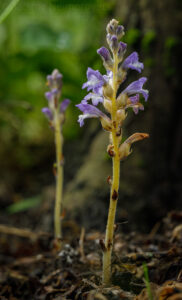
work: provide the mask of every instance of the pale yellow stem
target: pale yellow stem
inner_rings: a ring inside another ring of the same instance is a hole
[[[62,200],[63,180],[63,164],[62,145],[62,137],[61,128],[58,109],[57,108],[55,115],[55,136],[56,156],[56,197],[55,202],[54,221],[54,226],[55,238],[59,238],[58,239],[62,238],[61,219],[61,212]]]
[[[112,106],[112,110],[111,117],[113,126],[112,129],[112,138],[114,149],[115,156],[114,156],[112,160],[113,162],[113,175],[110,196],[110,204],[108,217],[106,229],[105,244],[105,249],[103,252],[103,273],[102,280],[103,284],[108,285],[110,284],[111,276],[111,259],[113,243],[114,227],[115,218],[118,196],[119,182],[120,174],[120,170],[119,147],[119,139],[117,136],[117,132],[118,124],[116,115],[117,111],[116,99],[117,89],[117,73],[118,63],[116,55],[114,58],[113,77],[113,91]]]

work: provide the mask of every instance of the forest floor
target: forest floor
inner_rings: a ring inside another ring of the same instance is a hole
[[[104,237],[103,233],[97,232],[85,232],[84,228],[79,229],[77,224],[70,222],[69,226],[64,225],[64,238],[62,242],[62,249],[58,251],[56,242],[50,233],[40,232],[35,232],[28,229],[20,228],[8,225],[0,224],[0,300],[7,300],[28,299],[35,300],[84,299],[88,300],[97,299],[105,300],[109,299],[114,300],[120,299],[151,300],[175,300],[182,299],[182,212],[177,212],[173,211],[154,226],[149,234],[143,234],[135,232],[131,232],[126,234],[122,233],[121,225],[116,228],[113,251],[112,268],[112,284],[110,287],[102,286],[101,280],[102,258],[102,250],[100,246],[100,242]]]

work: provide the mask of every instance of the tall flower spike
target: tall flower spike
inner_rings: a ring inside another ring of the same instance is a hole
[[[146,81],[145,76],[129,84],[128,87],[122,90],[122,84],[126,78],[128,69],[132,69],[137,71],[140,73],[143,69],[143,63],[138,61],[138,55],[135,51],[123,61],[124,55],[126,51],[127,45],[119,40],[124,34],[124,30],[123,26],[119,25],[117,20],[112,19],[106,27],[107,34],[106,38],[111,52],[103,46],[96,51],[101,57],[107,74],[102,76],[98,70],[95,71],[88,67],[87,75],[88,81],[84,83],[83,88],[87,88],[88,91],[92,90],[77,106],[83,114],[80,114],[78,121],[82,127],[86,118],[98,118],[100,121],[103,128],[110,132],[110,137],[111,143],[108,147],[107,151],[112,158],[113,166],[113,177],[111,181],[110,204],[106,230],[105,240],[103,243],[103,284],[109,285],[111,282],[111,259],[113,243],[114,227],[115,216],[118,197],[120,170],[120,161],[127,157],[131,152],[131,144],[148,137],[148,134],[142,133],[135,133],[122,144],[122,129],[123,123],[127,116],[127,109],[131,107],[136,114],[139,110],[143,110],[144,106],[140,103],[139,94],[142,94],[146,101],[148,97],[148,90],[143,89],[143,86]],[[105,109],[110,116],[108,116],[101,111]],[[100,104],[101,110],[94,106]],[[93,105],[87,104],[90,99]],[[117,94],[121,90],[120,95]]]
[[[52,74],[47,76],[47,86],[49,87],[49,91],[45,93],[45,96],[48,101],[48,107],[43,107],[42,111],[49,121],[51,129],[53,129],[55,134],[56,158],[56,195],[54,215],[54,233],[57,240],[58,248],[62,245],[60,243],[60,239],[62,236],[62,232],[60,220],[62,201],[63,177],[63,168],[62,157],[63,159],[62,149],[63,143],[62,128],[65,118],[65,112],[70,102],[70,99],[64,99],[59,105],[59,99],[61,94],[62,84],[62,75],[56,68],[52,73]]]

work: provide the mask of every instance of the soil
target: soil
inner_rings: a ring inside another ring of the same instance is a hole
[[[133,299],[137,300],[148,299],[173,300],[182,299],[182,212],[173,211],[154,226],[149,234],[141,234],[138,232],[130,232],[126,233],[122,232],[122,224],[116,225],[112,263],[112,283],[110,287],[103,286],[101,281],[102,257],[101,241],[104,237],[103,233],[99,232],[87,232],[72,221],[67,221],[63,222],[64,239],[61,242],[62,247],[59,251],[57,242],[50,233],[35,231],[23,228],[18,228],[13,226],[13,216],[11,219],[11,225],[0,225],[0,300],[34,299],[38,300],[65,299],[99,299],[103,300],[108,299]]]

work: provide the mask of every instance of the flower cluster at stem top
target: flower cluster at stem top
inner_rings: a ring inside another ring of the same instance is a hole
[[[58,121],[61,126],[64,122],[65,118],[65,112],[70,102],[70,100],[68,99],[64,99],[60,104],[59,101],[60,96],[61,98],[62,84],[62,74],[56,69],[54,70],[53,70],[52,74],[47,76],[47,84],[49,88],[49,91],[45,93],[45,96],[48,101],[48,107],[43,107],[42,111],[47,118],[48,118],[50,125],[51,128],[55,129],[56,122]]]
[[[117,125],[118,136],[120,135],[122,124],[127,115],[126,110],[131,107],[136,115],[139,110],[144,110],[144,107],[140,101],[140,93],[144,98],[146,102],[148,98],[148,90],[142,88],[147,79],[146,77],[142,77],[135,81],[129,84],[126,88],[119,92],[119,88],[122,88],[122,84],[125,80],[127,76],[127,71],[130,69],[135,70],[140,73],[144,67],[143,63],[139,61],[137,52],[131,53],[128,57],[124,59],[124,55],[126,51],[127,44],[119,40],[124,36],[124,26],[118,25],[118,21],[114,19],[108,23],[106,30],[107,34],[106,38],[110,49],[110,52],[106,47],[102,47],[96,51],[101,57],[103,61],[103,64],[106,70],[106,75],[102,75],[99,71],[88,68],[87,73],[87,82],[83,84],[82,89],[87,88],[88,93],[77,107],[84,113],[80,115],[78,121],[82,127],[86,118],[99,118],[104,129],[111,132],[114,128],[112,127]],[[148,137],[148,135],[135,133],[120,146],[122,153],[120,159],[130,154],[130,147],[133,142]],[[116,124],[114,125],[112,117],[113,115],[113,101],[116,108]],[[102,104],[107,113],[105,113],[99,109],[97,107],[100,102]],[[109,118],[108,114],[112,115]]]

